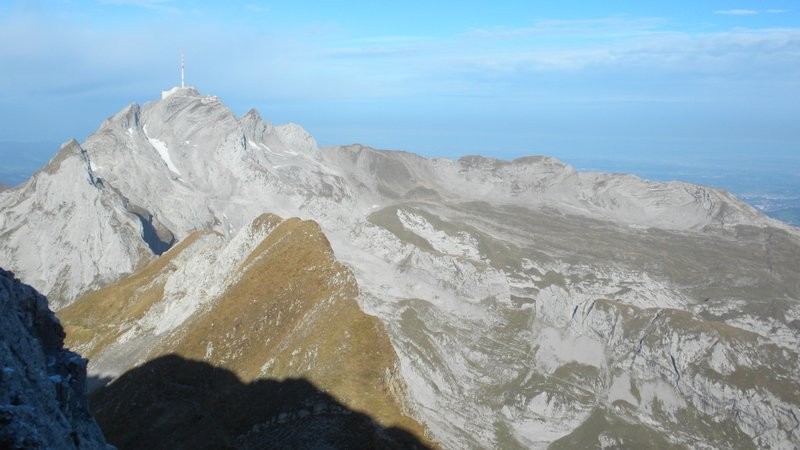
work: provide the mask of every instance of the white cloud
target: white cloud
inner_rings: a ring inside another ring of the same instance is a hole
[[[757,15],[759,11],[748,9],[732,9],[728,10],[720,10],[714,11],[715,14],[722,15],[747,16],[745,15]]]

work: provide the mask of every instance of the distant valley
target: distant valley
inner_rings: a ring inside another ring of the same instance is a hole
[[[56,153],[60,145],[58,142],[34,142],[0,141],[0,175],[0,185],[13,186],[20,184],[29,178],[35,172],[45,165]]]

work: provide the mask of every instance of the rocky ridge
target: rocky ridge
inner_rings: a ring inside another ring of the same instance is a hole
[[[49,295],[51,307],[57,309],[86,289],[106,284],[135,269],[137,265],[149,259],[152,253],[141,237],[143,228],[136,216],[127,211],[125,199],[94,174],[87,152],[73,139],[62,146],[58,154],[28,181],[15,189],[3,192],[0,226],[3,252],[3,263],[20,273],[29,284]]]
[[[240,383],[262,383],[300,377],[339,401],[344,409],[362,412],[385,427],[401,427],[425,441],[425,429],[408,415],[405,386],[398,373],[399,363],[381,322],[361,312],[355,300],[359,290],[349,270],[335,260],[327,240],[316,223],[262,214],[228,242],[214,232],[197,232],[122,282],[90,293],[58,312],[68,332],[68,342],[91,359],[90,370],[99,377],[112,379],[169,354],[228,371],[238,382],[222,382],[241,390]],[[173,444],[153,440],[162,436],[145,437],[124,425],[147,412],[126,412],[125,420],[117,414],[126,397],[142,387],[119,388],[115,381],[109,389],[122,391],[113,395],[103,394],[93,400],[94,410],[112,442],[128,449],[133,443],[168,448]],[[174,425],[189,435],[195,425],[191,420]],[[268,424],[274,417],[261,413],[255,415]],[[274,413],[294,414],[287,404]],[[263,425],[251,416],[249,425],[246,429]],[[163,369],[181,379],[179,369]],[[230,402],[229,410],[247,407]],[[345,436],[342,430],[328,432]],[[213,411],[201,411],[197,414],[208,415]]]

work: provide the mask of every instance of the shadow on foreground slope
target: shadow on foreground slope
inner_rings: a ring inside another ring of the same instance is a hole
[[[148,449],[295,448],[414,448],[423,449],[427,448],[411,434],[399,428],[384,428],[365,414],[351,410],[304,379],[288,379],[281,381],[262,379],[244,385],[233,372],[198,361],[189,360],[173,354],[160,357],[128,372],[111,384],[97,390],[91,397],[91,409],[109,442],[123,449]]]

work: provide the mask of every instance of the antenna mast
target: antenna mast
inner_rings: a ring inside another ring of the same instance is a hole
[[[181,88],[183,88],[185,87],[184,80],[184,56],[182,51],[181,53],[181,64],[180,68],[181,72]]]

